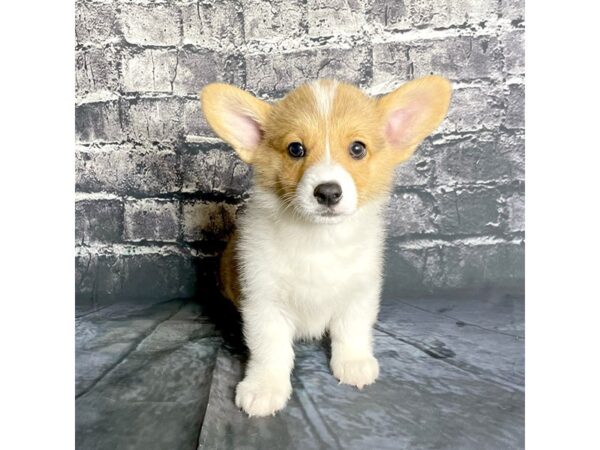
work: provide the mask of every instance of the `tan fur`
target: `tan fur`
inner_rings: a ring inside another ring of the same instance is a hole
[[[255,149],[248,148],[241,142],[237,139],[231,129],[231,115],[228,110],[235,109],[261,123],[266,122],[270,109],[270,105],[257,99],[250,94],[235,87],[227,84],[219,83],[214,83],[205,87],[200,94],[203,112],[207,120],[215,132],[225,140],[232,145],[242,160],[247,163],[251,163],[253,155]]]
[[[450,83],[442,77],[431,76],[407,83],[389,94],[377,99],[368,96],[352,85],[342,83],[336,84],[331,111],[327,120],[323,120],[313,91],[309,85],[302,85],[277,102],[270,104],[232,86],[223,84],[211,84],[203,90],[201,96],[204,113],[209,123],[218,135],[231,144],[244,161],[253,165],[256,184],[278,194],[285,204],[295,193],[296,188],[306,169],[326,158],[326,136],[330,144],[331,159],[342,165],[352,177],[357,189],[359,206],[386,193],[391,187],[395,167],[410,157],[422,140],[438,126],[447,112],[451,91]],[[220,272],[223,295],[238,304],[240,290],[237,275],[235,252],[235,240],[231,240],[223,256]],[[256,148],[251,148],[236,136],[230,124],[231,118],[230,107],[238,108],[246,116],[260,125],[261,139]],[[390,115],[401,108],[419,111],[400,140],[392,143],[385,134]],[[306,158],[292,159],[287,153],[288,144],[295,141],[301,142],[307,150]],[[363,142],[367,149],[366,157],[359,160],[353,159],[347,150],[353,141]],[[332,81],[322,80],[324,87],[334,86]],[[419,109],[421,104],[427,104],[427,108]]]
[[[219,270],[219,287],[222,295],[226,298],[233,302],[236,307],[239,307],[240,292],[238,264],[236,260],[236,254],[235,250],[238,237],[236,232],[230,239],[224,252],[221,258]]]

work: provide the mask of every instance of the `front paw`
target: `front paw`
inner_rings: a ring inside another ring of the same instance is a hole
[[[379,375],[379,365],[377,360],[372,356],[356,358],[333,358],[331,362],[331,367],[334,375],[341,383],[355,386],[361,389],[365,386],[373,383]]]
[[[289,380],[263,379],[255,379],[247,377],[237,385],[235,401],[237,407],[243,409],[250,417],[255,416],[262,416],[273,415],[284,407],[290,397],[292,390]]]

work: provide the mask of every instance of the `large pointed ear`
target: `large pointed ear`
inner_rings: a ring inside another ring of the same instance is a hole
[[[219,83],[214,83],[206,86],[200,93],[203,112],[209,124],[218,136],[227,142],[233,147],[244,162],[251,163],[254,153],[257,149],[262,139],[263,133],[263,127],[271,106],[267,103],[240,89],[231,85]]]
[[[397,156],[396,160],[398,164],[409,158],[421,142],[438,127],[445,116],[449,106],[451,95],[451,83],[443,77],[435,76],[427,76],[407,83],[390,93],[377,100],[383,122],[384,137],[389,146],[395,151]]]

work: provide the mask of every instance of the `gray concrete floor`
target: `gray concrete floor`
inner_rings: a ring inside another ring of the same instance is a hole
[[[296,363],[292,378],[294,392],[287,408],[274,417],[248,419],[233,403],[234,387],[242,377],[245,355],[239,332],[239,317],[225,306],[176,300],[150,305],[118,304],[95,311],[78,312],[76,320],[76,444],[78,449],[312,449],[316,448],[365,449],[519,449],[524,447],[524,307],[522,298],[503,296],[476,298],[405,300],[384,300],[375,332],[375,350],[381,366],[379,381],[361,391],[338,383],[328,369],[328,342],[304,342],[296,344]]]

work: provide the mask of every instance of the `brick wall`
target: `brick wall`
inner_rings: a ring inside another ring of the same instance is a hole
[[[389,236],[386,290],[401,295],[443,294],[458,290],[494,287],[519,292],[523,286],[524,234],[524,105],[523,2],[518,0],[379,0],[215,1],[78,1],[76,5],[76,244],[77,303],[81,308],[113,302],[123,298],[151,300],[193,295],[213,283],[212,272],[238,209],[245,199],[251,176],[249,169],[210,131],[201,113],[197,93],[205,84],[215,81],[234,83],[265,99],[276,99],[300,83],[320,77],[332,77],[356,83],[372,94],[386,93],[407,80],[433,72],[452,79],[455,90],[450,112],[437,134],[425,141],[412,160],[399,169],[389,209]]]

